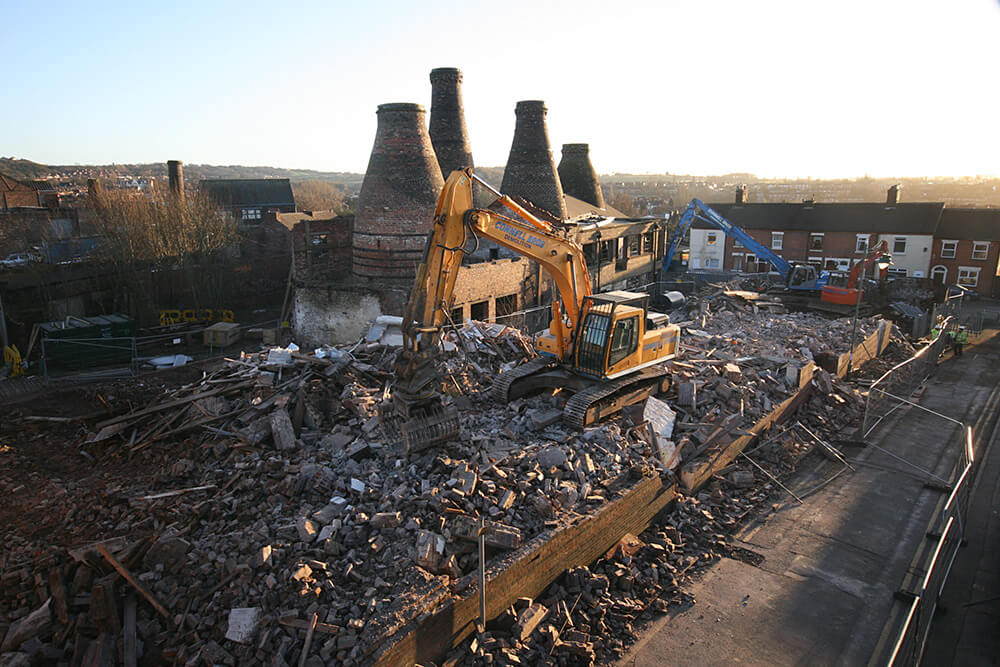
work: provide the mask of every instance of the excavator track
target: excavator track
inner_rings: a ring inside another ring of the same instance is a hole
[[[565,405],[562,418],[564,423],[574,428],[581,429],[588,425],[599,422],[601,418],[620,411],[622,407],[635,403],[663,389],[663,382],[669,376],[665,368],[650,368],[639,373],[614,380],[595,384],[574,394]]]
[[[509,390],[512,384],[518,380],[538,372],[556,363],[549,357],[539,356],[501,374],[494,382],[490,390],[491,398],[499,402],[504,403],[508,402]]]

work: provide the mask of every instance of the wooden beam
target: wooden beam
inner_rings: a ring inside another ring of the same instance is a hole
[[[664,486],[660,477],[645,477],[626,491],[622,497],[610,503],[593,515],[585,517],[574,525],[543,533],[520,549],[489,568],[486,600],[487,618],[494,618],[511,606],[520,597],[536,597],[569,568],[590,564],[600,557],[627,533],[639,534],[651,523],[651,519],[676,497],[675,486]],[[478,584],[467,586],[461,598],[451,600],[433,614],[405,627],[394,637],[373,643],[382,650],[375,657],[378,666],[425,664],[436,661],[473,632],[479,613]]]
[[[253,386],[255,380],[248,380],[226,387],[221,387],[189,396],[184,398],[166,402],[100,422],[95,426],[99,429],[135,418],[157,413],[201,399]]]
[[[95,548],[114,568],[127,581],[152,605],[154,609],[164,617],[169,623],[170,619],[169,613],[143,585],[119,562],[113,557],[103,544],[98,544]]]

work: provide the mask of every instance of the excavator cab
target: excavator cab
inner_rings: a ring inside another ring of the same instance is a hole
[[[669,323],[667,315],[650,311],[648,307],[649,294],[621,291],[613,291],[584,297],[573,356],[573,369],[583,375],[604,380],[612,379],[671,358],[676,354],[680,328]]]

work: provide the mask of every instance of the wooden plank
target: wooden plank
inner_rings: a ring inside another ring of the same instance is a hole
[[[547,531],[489,569],[486,600],[487,618],[494,618],[508,608],[520,597],[537,597],[568,568],[590,564],[600,557],[627,533],[640,534],[650,522],[676,495],[675,486],[665,486],[659,477],[646,477],[639,481],[622,496],[594,514],[556,532]],[[461,598],[452,600],[424,620],[405,627],[396,637],[372,643],[381,649],[375,664],[382,666],[425,664],[437,660],[473,632],[479,613],[478,584],[470,584]],[[478,575],[468,575],[473,581]]]
[[[167,611],[156,599],[122,564],[118,562],[102,544],[98,544],[95,548],[114,568],[124,578],[152,605],[154,609],[170,622],[170,616]]]
[[[124,667],[137,667],[137,638],[136,629],[137,603],[135,593],[131,591],[126,598],[124,610],[123,651],[123,659]]]
[[[311,620],[306,620],[295,618],[279,618],[277,622],[281,625],[297,629],[304,629],[308,631],[312,624]],[[313,631],[333,635],[339,634],[343,629],[339,626],[325,623],[317,622]]]
[[[99,429],[126,421],[171,409],[191,402],[200,399],[253,386],[254,380],[248,380],[226,387],[222,387],[183,398],[156,405],[100,422],[95,426]]]

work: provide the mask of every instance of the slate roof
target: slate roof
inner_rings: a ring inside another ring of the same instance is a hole
[[[201,180],[199,185],[206,193],[221,205],[234,207],[251,206],[295,206],[294,198],[288,178],[268,178],[266,179],[233,179]]]
[[[933,235],[937,229],[944,207],[944,203],[900,203],[892,206],[882,203],[787,203],[707,204],[732,223],[744,229],[831,232]],[[701,229],[715,228],[696,220],[692,226]]]
[[[1000,240],[1000,209],[978,208],[945,208],[942,214],[937,233],[937,237],[945,239],[964,240],[996,241]]]

